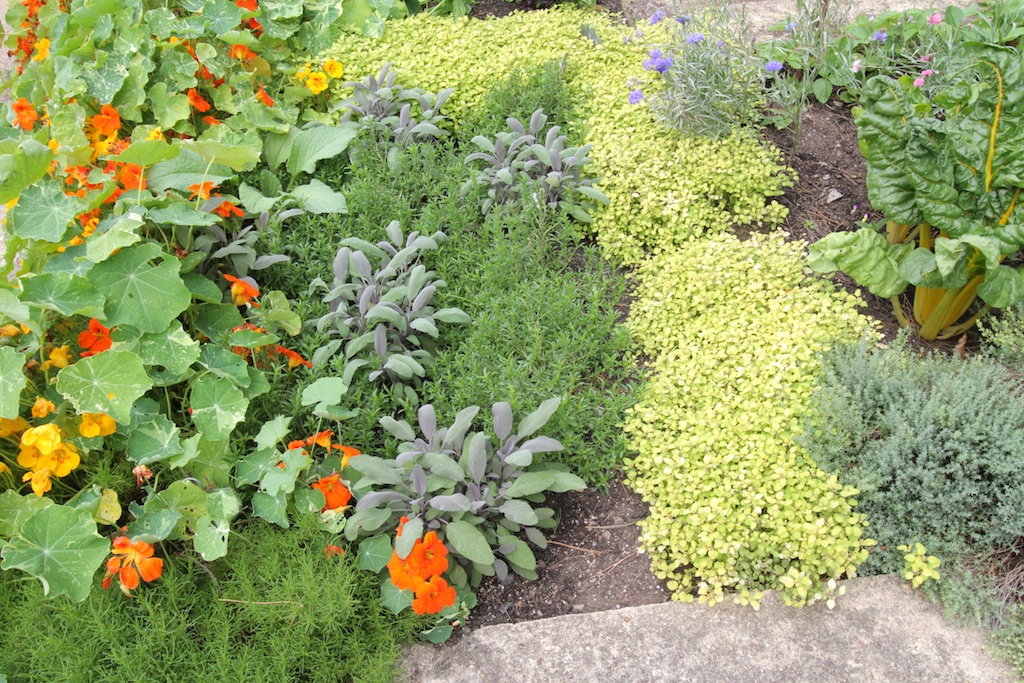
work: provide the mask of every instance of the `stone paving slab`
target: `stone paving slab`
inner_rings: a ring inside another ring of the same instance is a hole
[[[477,683],[863,683],[1002,683],[1016,680],[1011,669],[991,656],[989,639],[983,630],[957,627],[943,617],[941,609],[895,577],[870,577],[844,582],[848,590],[831,611],[823,603],[807,608],[789,608],[773,593],[767,594],[759,610],[727,603],[710,607],[698,604],[669,603],[486,627],[473,631],[453,645],[417,644],[407,651],[405,683],[436,683],[468,680]]]

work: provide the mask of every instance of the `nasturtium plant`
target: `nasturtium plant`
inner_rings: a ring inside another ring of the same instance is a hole
[[[992,308],[1007,308],[1024,299],[1024,275],[1003,261],[1018,254],[1024,245],[1024,227],[1018,210],[1018,195],[1024,187],[1018,158],[1024,105],[1015,94],[1024,84],[1020,55],[1013,49],[968,42],[960,47],[959,82],[928,99],[911,77],[876,76],[866,83],[856,121],[860,144],[868,165],[868,194],[874,208],[886,214],[885,236],[870,228],[830,235],[811,246],[811,267],[820,272],[843,270],[874,294],[890,298],[902,324],[910,325],[897,297],[910,285],[915,285],[913,316],[923,340],[943,339],[960,335]],[[968,314],[979,297],[985,305],[976,313]]]

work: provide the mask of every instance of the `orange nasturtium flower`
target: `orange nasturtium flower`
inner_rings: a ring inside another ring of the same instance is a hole
[[[242,44],[232,44],[229,49],[229,57],[233,59],[237,59],[245,61],[249,61],[257,55],[254,52],[246,46]]]
[[[153,557],[154,551],[153,546],[143,541],[131,541],[125,536],[118,536],[112,543],[112,556],[106,563],[107,572],[102,584],[103,589],[108,589],[113,578],[116,574],[119,579],[120,588],[125,595],[131,597],[131,591],[139,587],[140,578],[147,583],[153,581],[162,575],[163,559]]]
[[[438,576],[447,570],[449,565],[447,558],[448,551],[443,542],[439,539],[435,531],[428,531],[422,539],[417,539],[409,557],[410,565],[415,567],[422,578],[426,579],[432,576]]]
[[[413,590],[425,581],[419,574],[415,567],[411,565],[411,554],[404,559],[398,556],[397,551],[393,551],[392,556],[387,565],[389,572],[391,583],[401,590]]]
[[[116,430],[117,426],[115,420],[106,414],[100,413],[82,413],[82,422],[79,426],[79,431],[80,435],[86,438],[91,438],[99,436],[107,436],[113,434]]]
[[[235,5],[250,12],[255,12],[258,7],[257,0],[235,0]]]
[[[312,368],[312,363],[304,358],[298,353],[280,345],[276,345],[276,351],[285,356],[289,369],[294,368],[300,365],[305,365],[310,368]]]
[[[242,217],[245,215],[244,211],[231,202],[229,201],[225,201],[212,210],[225,219],[235,216]]]
[[[38,114],[34,107],[26,98],[22,97],[12,104],[12,108],[15,114],[14,127],[20,127],[26,131],[31,131],[35,123],[39,118]]]
[[[222,276],[231,284],[230,292],[232,296],[232,300],[235,306],[241,306],[249,303],[260,295],[258,287],[248,281],[226,274]]]
[[[416,596],[412,604],[413,612],[417,614],[435,614],[454,604],[456,599],[456,591],[441,576],[433,576],[427,581],[421,582],[414,590]]]
[[[91,122],[96,132],[103,137],[110,137],[120,130],[121,126],[121,119],[118,111],[108,104],[101,107],[100,113],[91,117]]]
[[[306,87],[315,95],[320,93],[327,89],[328,85],[326,75],[322,72],[316,71],[309,74],[305,81]]]
[[[274,106],[274,101],[266,92],[262,84],[260,84],[256,96],[258,100],[268,107]]]
[[[122,168],[119,177],[119,181],[126,190],[146,190],[146,181],[143,172],[142,166],[135,164],[125,164]]]
[[[220,120],[215,117],[211,115],[203,116],[203,120],[207,125],[212,126],[222,125]]]
[[[78,336],[78,344],[83,350],[81,355],[83,358],[95,355],[111,348],[112,342],[110,334],[112,329],[103,326],[97,319],[91,318],[87,329],[82,331]]]
[[[37,397],[31,410],[32,416],[36,418],[44,418],[48,415],[56,410],[55,404],[41,396]]]
[[[192,192],[189,200],[198,199],[204,201],[209,200],[211,191],[217,187],[219,187],[209,180],[205,182],[190,185],[187,189]]]
[[[340,476],[337,472],[330,476],[322,478],[311,484],[311,488],[319,490],[323,493],[326,499],[326,503],[322,511],[335,510],[346,507],[351,499],[352,495],[348,488],[340,482]]]
[[[330,78],[337,79],[341,78],[344,73],[344,66],[339,62],[330,58],[329,60],[325,61],[323,65],[323,70]]]
[[[211,109],[211,105],[199,94],[195,88],[190,88],[187,92],[188,101],[192,107],[196,109],[201,113],[205,113]]]

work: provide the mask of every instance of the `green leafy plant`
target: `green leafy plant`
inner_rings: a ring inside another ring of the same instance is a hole
[[[557,525],[553,509],[533,507],[544,502],[544,493],[585,489],[585,484],[578,476],[534,462],[537,454],[561,450],[561,443],[548,437],[535,435],[558,409],[560,398],[549,399],[513,427],[513,412],[506,402],[492,406],[494,442],[484,431],[467,434],[480,408],[474,406],[460,411],[451,426],[438,428],[433,406],[422,406],[418,413],[419,436],[407,422],[384,417],[380,422],[389,433],[402,440],[395,460],[364,456],[352,460],[352,466],[363,475],[352,484],[359,502],[344,532],[350,540],[394,527],[402,516],[402,532],[395,540],[394,553],[400,558],[407,557],[415,541],[426,531],[436,531],[458,563],[449,567],[447,575],[454,586],[477,587],[484,576],[496,576],[502,581],[508,580],[511,572],[535,580],[536,560],[526,541],[541,549],[547,546],[543,531]]]
[[[733,592],[735,601],[757,603],[763,590],[776,587],[785,603],[799,605],[832,598],[837,592],[833,581],[856,574],[872,543],[865,535],[866,519],[852,503],[857,490],[823,471],[794,440],[814,386],[817,351],[841,340],[855,341],[869,325],[856,311],[857,300],[822,280],[806,277],[800,243],[788,243],[780,236],[753,235],[747,242],[731,237],[700,241],[651,258],[639,270],[629,326],[639,351],[651,358],[651,375],[623,427],[634,456],[626,458],[626,480],[648,503],[651,515],[641,522],[640,544],[650,556],[653,573],[667,580],[674,599],[720,602]]]
[[[943,339],[961,334],[991,308],[1007,308],[1024,298],[1024,277],[1002,260],[1019,252],[1024,239],[1015,211],[1022,186],[1012,161],[1019,142],[1015,133],[1023,112],[1020,101],[1010,95],[1024,78],[1016,50],[969,43],[963,46],[963,77],[957,85],[935,95],[933,104],[906,75],[897,81],[881,75],[870,80],[864,91],[863,110],[857,117],[859,140],[868,164],[868,191],[873,207],[886,214],[885,237],[869,227],[853,233],[834,233],[811,247],[813,269],[823,273],[841,269],[876,295],[890,298],[902,324],[910,325],[897,298],[911,283],[915,286],[913,314],[923,340]],[[967,314],[978,297],[985,304],[978,313]]]
[[[942,562],[937,556],[928,556],[926,547],[917,542],[913,547],[906,545],[897,546],[897,550],[904,552],[905,563],[903,573],[903,577],[912,583],[915,588],[920,587],[926,580],[940,581],[940,575],[937,571]]]
[[[330,329],[342,339],[332,339],[314,354],[314,363],[321,364],[338,352],[346,339],[344,380],[348,385],[358,370],[369,368],[369,380],[384,380],[392,384],[403,385],[410,400],[415,400],[414,387],[425,378],[439,331],[436,323],[469,323],[469,317],[458,308],[437,309],[431,305],[435,292],[447,284],[419,262],[423,252],[436,249],[448,239],[440,230],[430,237],[413,232],[406,238],[396,220],[386,227],[388,240],[373,244],[357,238],[344,239],[334,261],[334,285],[330,289],[319,277],[310,285],[310,291],[328,290],[325,298],[332,310],[317,321],[317,329],[322,332]],[[379,259],[379,267],[373,268],[369,258]]]
[[[718,234],[738,225],[777,225],[786,215],[786,207],[771,199],[792,182],[792,173],[780,164],[778,150],[768,149],[751,136],[738,135],[715,140],[687,137],[657,124],[648,109],[629,104],[624,84],[630,77],[643,78],[645,52],[632,38],[633,29],[615,24],[609,16],[562,7],[485,22],[448,22],[421,14],[391,25],[388,43],[375,43],[358,36],[345,35],[329,54],[345,60],[349,72],[360,77],[376,72],[383,62],[393,62],[406,81],[435,92],[448,86],[456,89],[444,110],[457,130],[471,113],[481,109],[496,80],[524,67],[539,65],[571,54],[573,67],[566,72],[566,84],[582,93],[578,126],[587,133],[584,143],[591,144],[592,176],[601,178],[601,190],[610,201],[587,228],[610,259],[636,264],[648,252],[673,247],[700,236]],[[600,40],[600,44],[581,33],[581,24],[586,24]],[[654,83],[650,94],[655,94],[662,85]]]
[[[467,183],[463,192],[468,192],[475,184],[488,186],[487,197],[481,204],[481,210],[485,215],[494,207],[521,202],[530,202],[539,207],[558,208],[584,223],[592,223],[592,213],[600,204],[608,204],[608,198],[593,186],[593,180],[581,176],[581,169],[592,161],[587,156],[592,146],[565,147],[567,139],[558,126],[549,127],[541,143],[541,134],[547,122],[547,116],[539,109],[532,114],[528,129],[517,119],[511,117],[506,120],[512,131],[499,133],[494,141],[478,136],[471,141],[484,151],[470,154],[466,158],[467,165],[477,161],[485,162],[475,180]]]
[[[1024,414],[1019,381],[1008,377],[1004,367],[979,357],[968,361],[936,355],[920,358],[903,339],[886,349],[872,349],[868,342],[835,348],[824,357],[824,371],[813,396],[801,442],[817,464],[858,490],[858,508],[870,521],[869,531],[880,544],[866,564],[865,570],[899,573],[905,558],[894,550],[900,544],[921,543],[941,556],[988,552],[1013,546],[1024,532],[1024,509],[1019,503],[1024,492],[1021,458],[1024,451]]]

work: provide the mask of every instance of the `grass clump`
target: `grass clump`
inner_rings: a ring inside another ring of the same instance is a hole
[[[191,555],[170,557],[160,580],[137,591],[131,600],[116,590],[94,590],[84,603],[44,599],[35,582],[23,581],[8,572],[0,574],[0,602],[3,606],[4,627],[0,633],[0,669],[11,683],[110,682],[132,680],[156,683],[182,681],[331,683],[393,680],[399,647],[414,636],[419,619],[408,616],[394,617],[379,604],[375,577],[356,568],[353,556],[327,557],[324,551],[329,537],[318,529],[319,521],[312,517],[285,531],[259,520],[233,536],[233,552],[204,571]]]

